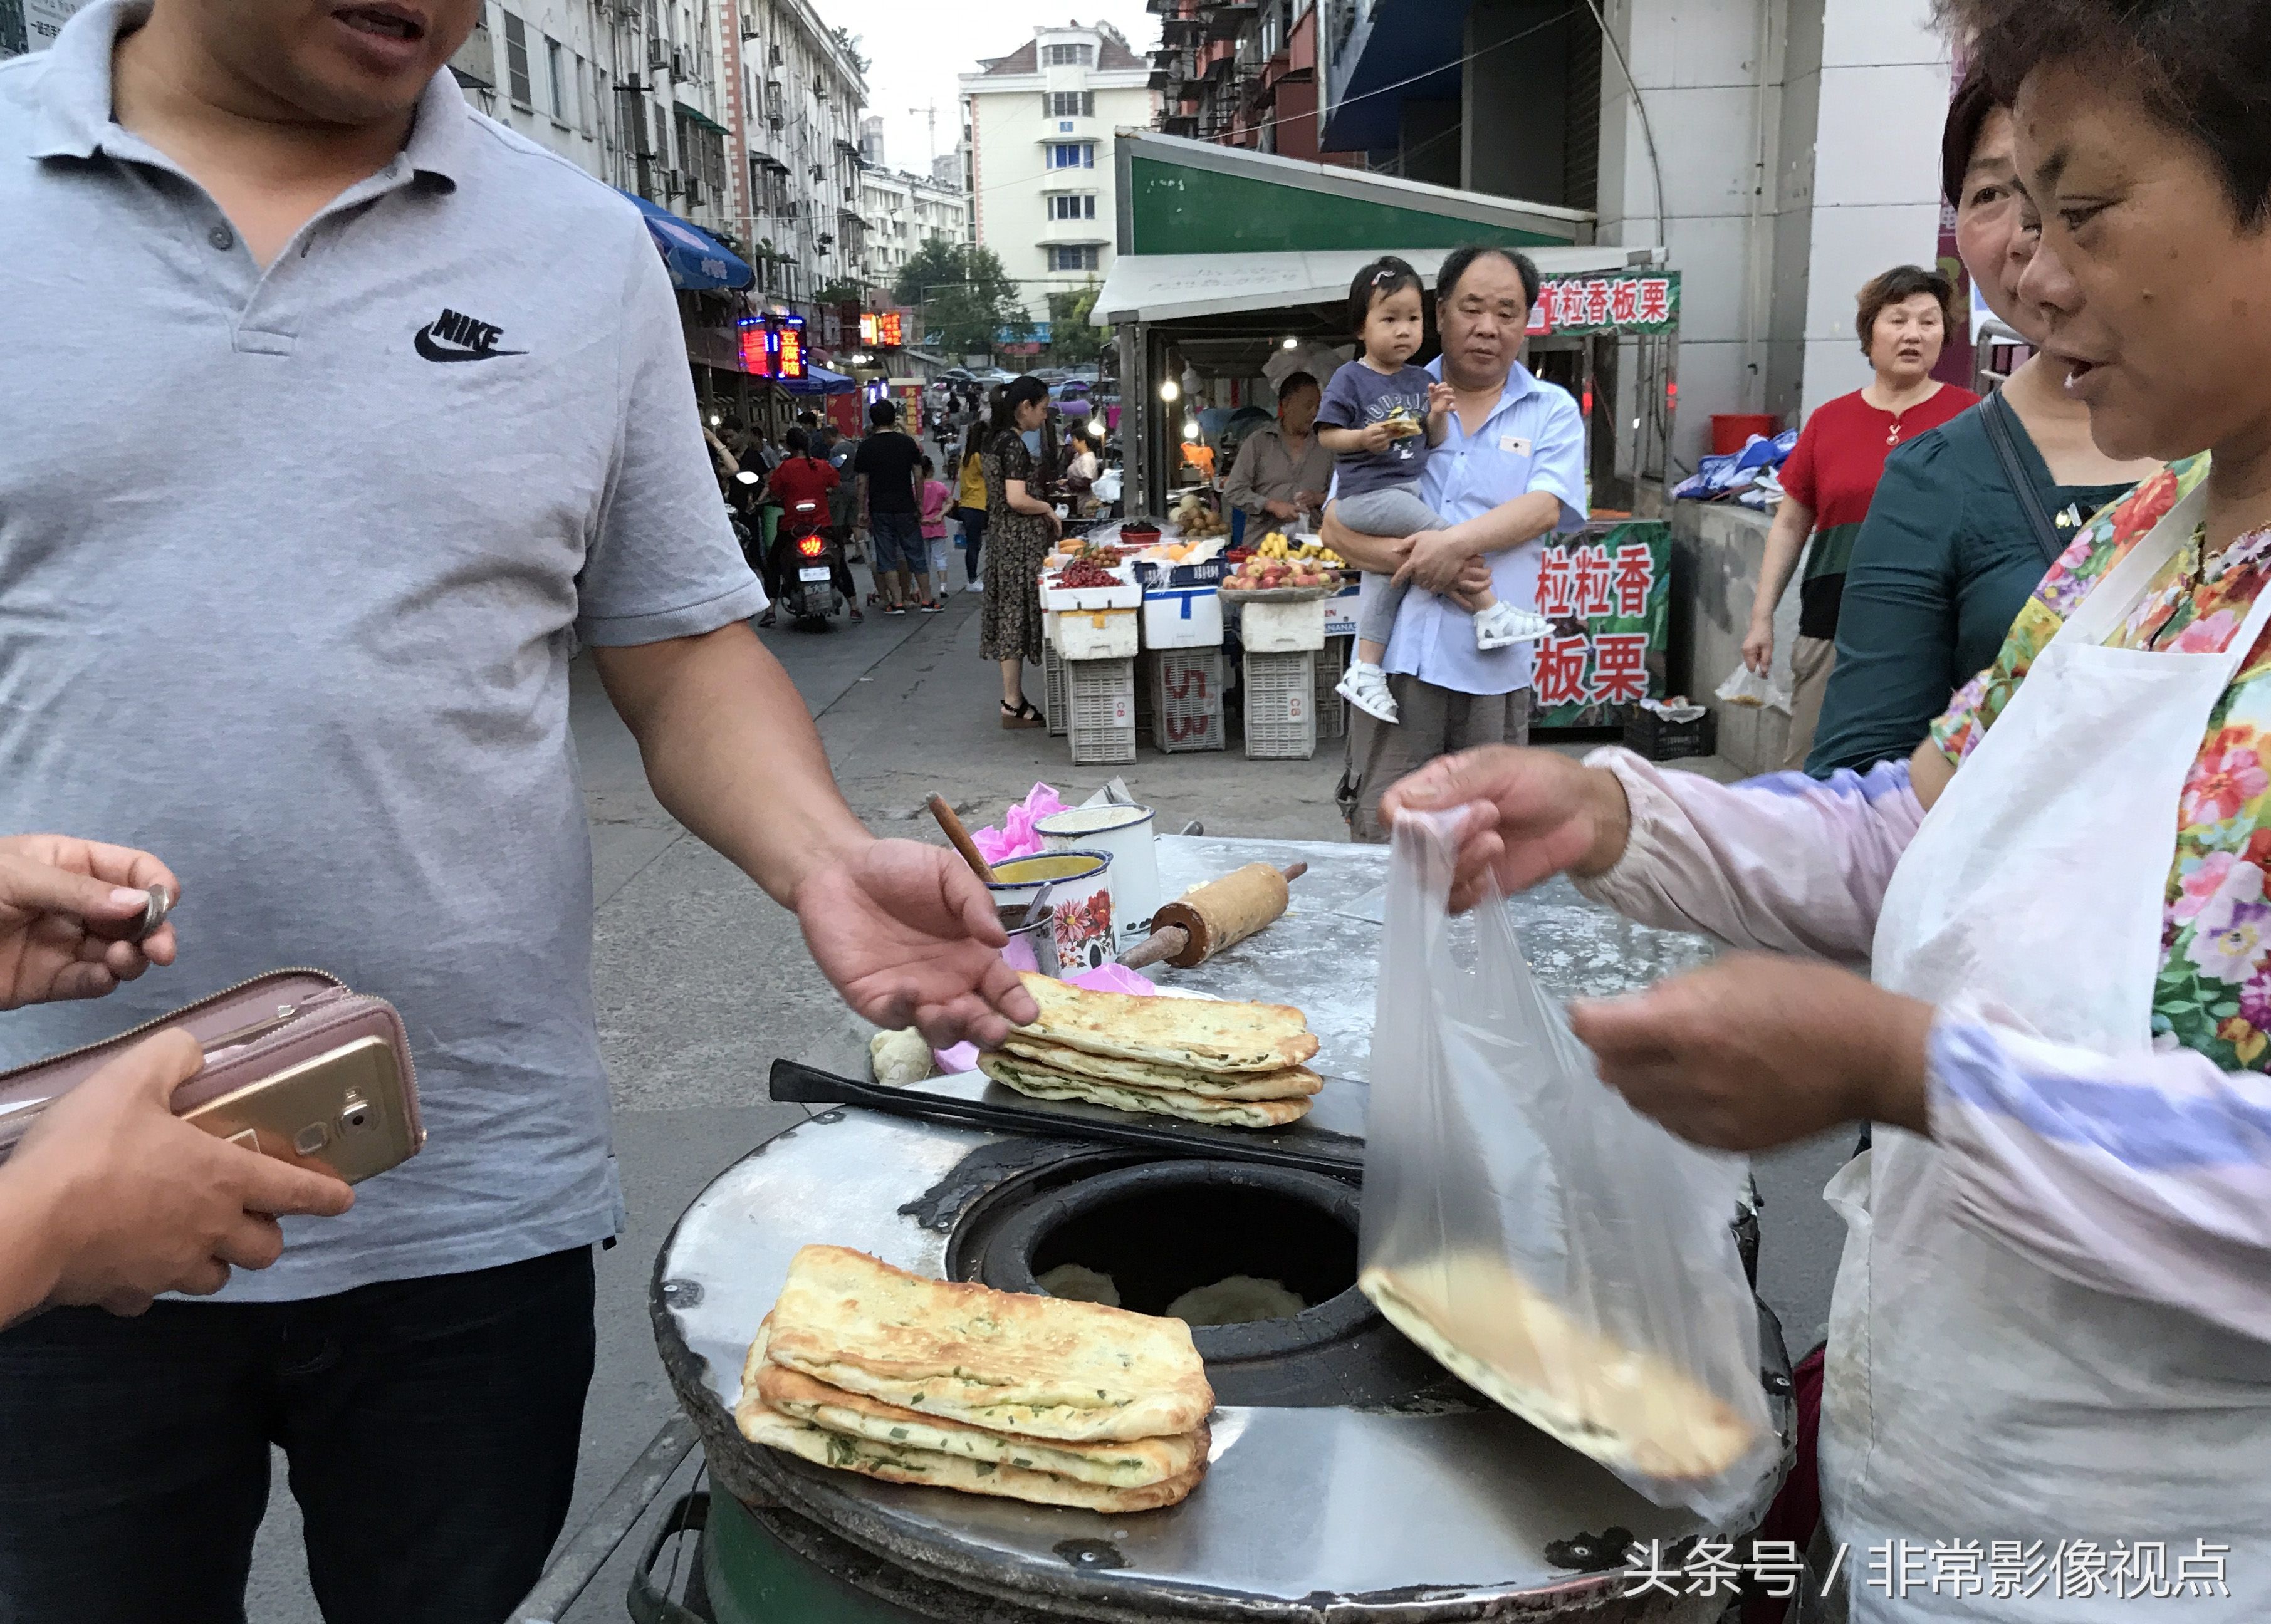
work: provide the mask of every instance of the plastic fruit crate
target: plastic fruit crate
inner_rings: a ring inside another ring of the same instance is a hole
[[[1223,695],[1224,655],[1217,648],[1158,651],[1151,658],[1151,729],[1155,746],[1164,753],[1225,749],[1225,746]]]
[[[1062,736],[1068,732],[1069,710],[1066,677],[1066,662],[1054,644],[1045,644],[1043,655],[1043,707],[1048,736]]]
[[[1354,637],[1336,636],[1328,637],[1323,651],[1317,655],[1315,677],[1316,734],[1319,741],[1336,741],[1347,736],[1349,704],[1335,692],[1352,656]]]
[[[1065,665],[1071,760],[1074,764],[1130,764],[1136,760],[1132,658],[1067,661]]]
[[[1314,756],[1317,739],[1315,652],[1303,651],[1296,652],[1259,653],[1249,652],[1244,656],[1244,725],[1246,754],[1249,758],[1305,759]]]

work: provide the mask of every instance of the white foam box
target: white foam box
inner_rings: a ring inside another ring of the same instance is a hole
[[[1069,589],[1053,586],[1048,582],[1054,570],[1045,573],[1040,587],[1041,607],[1048,611],[1090,611],[1113,609],[1141,609],[1144,589],[1135,580],[1133,564],[1122,564],[1111,570],[1116,583],[1113,586]]]
[[[1335,596],[1324,600],[1324,636],[1329,637],[1353,637],[1357,631],[1360,585],[1352,582]]]
[[[1217,647],[1224,642],[1224,615],[1218,590],[1211,586],[1150,589],[1145,592],[1143,612],[1143,637],[1146,647],[1161,650]]]
[[[1138,651],[1138,611],[1129,608],[1060,612],[1056,614],[1055,644],[1062,657],[1068,660],[1133,658]]]
[[[1296,652],[1322,650],[1325,633],[1325,600],[1287,603],[1249,602],[1242,606],[1240,638],[1245,650],[1257,653]]]

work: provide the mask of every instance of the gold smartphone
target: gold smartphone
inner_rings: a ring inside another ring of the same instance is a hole
[[[276,1158],[323,1171],[353,1185],[401,1164],[418,1151],[423,1136],[416,1127],[393,1047],[384,1038],[373,1035],[350,1040],[339,1047],[228,1092],[183,1113],[183,1119],[217,1136]],[[252,1032],[216,1041],[216,1049]]]

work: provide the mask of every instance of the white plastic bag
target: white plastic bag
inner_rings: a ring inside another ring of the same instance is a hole
[[[1649,1500],[1717,1518],[1753,1508],[1780,1450],[1761,1385],[1758,1315],[1731,1229],[1746,1172],[1742,1159],[1691,1146],[1637,1114],[1599,1080],[1590,1057],[1529,972],[1502,903],[1494,894],[1459,922],[1447,914],[1454,855],[1445,820],[1404,815],[1396,824],[1374,1034],[1360,1248],[1361,1286],[1391,1321],[1471,1386],[1610,1469]]]
[[[1754,673],[1747,664],[1739,664],[1716,691],[1716,697],[1729,704],[1754,708],[1769,705],[1786,711],[1790,708],[1788,697],[1772,685],[1768,678]]]

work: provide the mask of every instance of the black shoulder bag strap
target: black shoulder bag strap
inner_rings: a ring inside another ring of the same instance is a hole
[[[2065,549],[2040,490],[2024,466],[2011,423],[2015,414],[1998,391],[1981,403],[1980,408],[1984,426],[2010,487],[2016,496],[2047,566],[2055,563]]]

